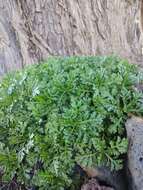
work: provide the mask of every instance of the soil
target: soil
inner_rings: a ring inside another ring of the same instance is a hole
[[[114,188],[100,185],[98,182],[95,178],[93,178],[89,180],[86,184],[81,187],[81,190],[116,190]]]

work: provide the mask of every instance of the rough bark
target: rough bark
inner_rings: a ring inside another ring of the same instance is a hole
[[[126,58],[135,63],[143,64],[142,48],[141,21],[141,0],[0,0],[0,75],[16,68],[21,68],[26,65],[34,63],[47,58],[50,55],[60,55],[64,56],[73,55],[107,55],[113,53]]]

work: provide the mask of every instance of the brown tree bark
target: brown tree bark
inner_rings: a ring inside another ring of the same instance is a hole
[[[0,75],[14,69],[21,68],[26,65],[34,63],[44,59],[51,55],[57,56],[58,55],[64,56],[73,55],[108,55],[113,53],[126,58],[135,63],[139,64],[143,64],[142,47],[141,22],[142,24],[141,15],[141,0],[0,0]]]

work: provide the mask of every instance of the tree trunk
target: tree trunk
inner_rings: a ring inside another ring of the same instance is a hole
[[[141,0],[0,0],[0,75],[17,68],[21,68],[26,65],[35,63],[46,58],[51,55],[57,56],[58,55],[62,56],[77,55],[104,55],[115,54],[128,59],[132,62],[139,64],[143,64],[142,47],[141,17],[140,11],[141,11]]]

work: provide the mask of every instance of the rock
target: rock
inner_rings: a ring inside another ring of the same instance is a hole
[[[143,119],[139,117],[133,116],[132,117],[128,119],[125,125],[126,127],[127,135],[129,142],[127,158],[127,168],[128,182],[129,180],[128,187],[129,185],[128,189],[131,190],[143,190]]]
[[[112,187],[112,189],[117,190],[127,190],[126,179],[124,175],[126,173],[122,170],[118,171],[113,171],[111,172],[109,168],[105,167],[97,167],[95,168],[83,168],[84,170],[87,174],[89,178],[96,178],[99,183],[100,184]]]

